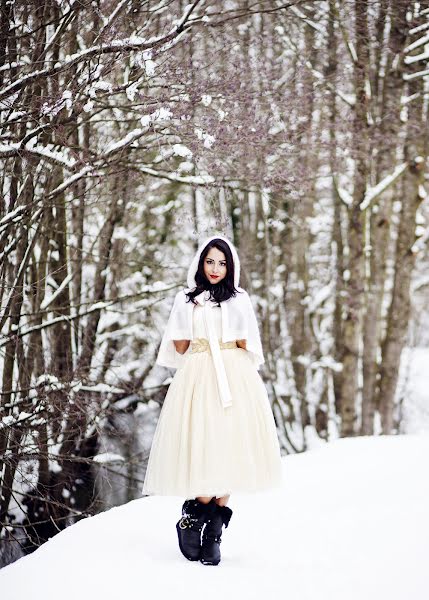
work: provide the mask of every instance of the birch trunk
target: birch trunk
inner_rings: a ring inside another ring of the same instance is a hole
[[[105,293],[107,272],[107,268],[109,264],[112,246],[112,240],[115,227],[120,223],[125,209],[126,199],[127,181],[121,185],[117,179],[112,193],[109,211],[107,218],[102,228],[98,252],[99,256],[94,277],[94,284],[92,301],[94,304],[105,300]],[[87,378],[90,372],[92,359],[96,342],[96,334],[100,317],[100,311],[94,311],[88,317],[82,340],[82,349],[78,365],[80,373],[83,379]]]
[[[425,165],[427,154],[428,125],[427,120],[427,107],[423,98],[423,81],[418,79],[409,82],[409,94],[420,94],[418,100],[413,103],[409,110],[408,132],[405,147],[405,156],[410,166],[402,187],[402,199],[395,258],[395,271],[392,295],[387,318],[386,333],[382,346],[382,355],[380,369],[380,384],[377,402],[380,411],[382,430],[384,434],[392,434],[394,423],[395,395],[401,354],[405,344],[409,325],[410,305],[410,288],[415,258],[412,248],[415,241],[416,213],[422,199]]]
[[[301,425],[304,430],[310,423],[310,418],[307,394],[307,367],[305,359],[311,352],[311,336],[305,299],[308,295],[309,274],[308,269],[308,255],[311,238],[308,219],[312,216],[314,208],[314,198],[315,192],[311,177],[304,184],[302,192],[293,214],[295,226],[292,231],[292,248],[288,295],[289,330],[291,337],[291,358],[294,372],[295,386],[301,407]],[[312,154],[314,99],[314,86],[313,75],[311,69],[304,69],[303,76],[301,97],[303,107],[305,107],[305,118],[299,136],[302,140],[303,152],[302,158],[305,162],[305,172],[313,172]],[[311,55],[314,47],[314,30],[308,26],[305,30],[305,41],[306,53]]]
[[[363,221],[360,205],[364,197],[368,179],[368,102],[367,89],[369,54],[369,36],[367,18],[368,5],[367,0],[356,0],[354,8],[355,26],[355,49],[357,57],[354,66],[354,79],[356,100],[353,127],[353,156],[355,164],[353,199],[348,212],[348,277],[346,282],[343,367],[340,410],[341,414],[341,436],[353,436],[356,431],[356,407],[358,399],[358,376],[360,365],[360,344],[363,297]]]
[[[336,363],[342,364],[344,351],[343,342],[343,316],[344,270],[344,247],[342,227],[342,203],[334,182],[332,188],[333,218],[332,235],[332,251],[335,255],[335,301],[333,319],[333,352]],[[328,98],[329,146],[329,167],[333,178],[337,178],[337,135],[336,131],[337,125],[337,99],[335,91],[338,65],[337,48],[337,36],[335,30],[335,25],[337,18],[336,0],[330,0],[329,5],[328,38],[328,65],[326,75],[333,88]],[[341,404],[342,371],[335,370],[332,375],[335,404],[335,411],[339,416]]]
[[[390,188],[374,201],[368,209],[369,245],[367,267],[367,278],[365,304],[365,316],[363,330],[363,377],[361,434],[366,435],[373,434],[378,369],[381,338],[381,330],[382,308],[386,278],[388,253],[390,249],[389,241],[391,228],[391,217],[394,189]],[[401,98],[404,92],[403,65],[398,59],[406,41],[407,22],[406,11],[403,6],[393,2],[390,17],[390,30],[385,59],[386,63],[384,81],[380,83],[376,79],[375,88],[380,88],[377,100],[381,133],[380,140],[376,140],[374,149],[375,161],[375,183],[388,175],[396,161],[396,146],[391,144],[391,140],[397,139],[400,127]],[[380,54],[374,70],[379,74],[381,67],[387,3],[382,3],[380,18],[378,24],[378,50]]]
[[[415,240],[415,222],[416,212],[422,199],[419,193],[419,188],[423,180],[423,172],[422,163],[418,162],[412,165],[404,186],[404,199],[402,203],[401,216],[396,247],[396,266],[392,298],[388,313],[386,334],[382,347],[382,357],[380,369],[380,383],[378,401],[383,435],[393,433],[395,400],[395,394],[398,377],[401,353],[405,345],[409,323],[410,307],[410,287],[415,257],[412,251],[412,246]]]

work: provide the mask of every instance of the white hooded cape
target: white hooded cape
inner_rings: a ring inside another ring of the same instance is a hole
[[[184,355],[179,354],[175,348],[173,340],[193,340],[193,309],[195,305],[191,302],[187,302],[187,298],[185,294],[196,287],[195,277],[201,253],[210,241],[217,238],[224,240],[230,247],[234,263],[234,284],[239,293],[234,297],[220,303],[222,319],[222,342],[246,339],[246,348],[256,368],[265,363],[257,321],[248,293],[238,286],[240,274],[240,263],[236,249],[228,239],[220,235],[216,235],[206,239],[200,246],[192,261],[188,271],[187,282],[188,287],[176,294],[171,312],[164,332],[156,361],[159,365],[171,368],[178,368],[184,359]],[[194,299],[202,305],[205,305],[209,292],[203,292]],[[213,349],[211,344],[214,361],[216,354]],[[207,302],[208,306],[214,306],[213,302]],[[217,368],[218,381],[220,385],[219,372]]]

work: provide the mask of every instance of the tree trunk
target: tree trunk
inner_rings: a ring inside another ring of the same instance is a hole
[[[367,264],[367,278],[365,304],[365,316],[363,328],[363,376],[361,433],[366,436],[374,433],[374,419],[376,399],[377,378],[380,356],[382,308],[384,295],[389,247],[391,216],[393,200],[393,188],[389,188],[367,208],[369,215],[366,222],[369,229],[369,248],[366,253],[369,257]],[[396,148],[389,141],[397,138],[401,124],[400,115],[404,84],[403,75],[403,63],[397,59],[405,45],[407,25],[407,10],[401,4],[393,3],[391,13],[390,35],[388,40],[385,59],[386,63],[384,81],[377,99],[379,108],[379,120],[381,124],[381,141],[376,140],[375,155],[375,184],[388,175],[396,161]],[[384,19],[380,18],[378,25],[379,35],[377,48],[381,54],[385,26]],[[381,55],[375,66],[378,72],[380,68]],[[386,6],[382,5],[381,16],[385,14]]]
[[[353,156],[355,164],[353,200],[349,209],[348,240],[348,276],[346,283],[343,367],[340,408],[341,412],[341,437],[355,435],[356,415],[356,405],[358,397],[358,378],[360,363],[361,314],[363,302],[363,223],[360,205],[364,197],[368,179],[368,99],[366,89],[369,59],[369,38],[367,18],[368,0],[355,0],[355,49],[358,57],[354,65],[355,95],[356,99],[353,126]]]

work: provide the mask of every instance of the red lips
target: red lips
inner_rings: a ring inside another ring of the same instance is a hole
[[[213,278],[217,279],[219,276],[214,275],[210,275],[211,278]]]

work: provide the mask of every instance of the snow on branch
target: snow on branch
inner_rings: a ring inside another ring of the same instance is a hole
[[[34,145],[26,146],[28,145],[23,146],[19,143],[12,143],[8,144],[0,144],[0,158],[5,158],[13,156],[27,154],[34,155],[46,160],[51,163],[64,167],[71,170],[76,166],[76,160],[68,158],[64,153],[64,151],[60,152],[51,149],[47,147],[43,147]]]
[[[44,311],[49,307],[54,300],[54,299],[58,297],[61,293],[68,285],[72,279],[72,275],[71,273],[66,276],[66,277],[61,283],[52,295],[48,297],[45,297],[40,306],[40,310]]]
[[[185,11],[182,17],[178,20],[175,23],[176,32],[179,33],[183,32],[184,26],[189,19],[192,13],[195,9],[197,5],[201,3],[201,0],[195,0],[193,3],[186,6]]]
[[[337,190],[339,197],[344,204],[348,207],[350,207],[351,206],[353,202],[353,198],[345,188],[337,187]]]
[[[404,49],[404,53],[406,54],[423,45],[429,42],[429,34],[428,34],[424,36],[415,41],[405,48]],[[429,26],[426,23],[425,26]],[[406,58],[405,61],[407,60]]]
[[[0,232],[8,225],[13,221],[17,222],[16,221],[21,219],[21,215],[28,209],[28,205],[20,205],[5,215],[0,221]]]
[[[111,300],[101,301],[94,303],[85,311],[81,312],[77,312],[73,315],[62,315],[36,325],[23,328],[18,328],[12,332],[14,337],[24,337],[35,331],[40,331],[47,328],[62,322],[70,322],[88,315],[94,312],[101,311],[121,302],[139,297],[143,294],[166,292],[178,286],[169,287],[165,286],[161,287],[155,284],[145,286],[138,292],[124,295]],[[0,348],[5,346],[10,343],[11,335],[4,335],[0,342]],[[0,325],[0,331],[8,315],[4,311],[3,321]],[[14,286],[11,293],[14,293]],[[32,249],[31,245],[28,249]]]
[[[163,173],[155,170],[148,167],[140,167],[138,170],[143,173],[147,174],[173,182],[195,185],[204,185],[211,184],[215,183],[215,179],[212,175],[189,176],[176,176],[172,174]]]
[[[404,63],[408,65],[417,62],[429,59],[429,51],[426,51],[422,53],[417,55],[410,56],[406,56],[404,59]],[[429,43],[429,36],[427,36],[427,40]]]
[[[158,178],[177,183],[181,183],[191,185],[203,186],[215,183],[215,179],[212,175],[188,176],[183,176],[162,172],[150,167],[138,167],[137,170],[142,173]],[[51,199],[71,186],[78,180],[86,176],[95,177],[100,176],[104,170],[98,160],[94,165],[87,165],[78,172],[65,179],[62,183],[50,192],[46,199]],[[123,148],[129,145],[140,137],[146,132],[142,130],[134,130],[121,140],[112,144],[108,149],[106,153],[99,158],[103,160],[118,152]]]
[[[1,331],[8,317],[11,303],[16,292],[17,287],[22,280],[23,274],[27,266],[28,261],[39,233],[42,221],[41,217],[43,212],[41,208],[33,214],[33,220],[38,220],[37,226],[32,238],[26,249],[14,281],[10,287],[10,290],[6,301],[4,305],[3,312],[0,318],[0,331]]]
[[[124,462],[125,459],[121,455],[107,452],[105,452],[94,456],[92,460],[96,463],[103,464],[107,464]]]
[[[144,135],[148,131],[145,129],[137,128],[127,133],[125,137],[120,140],[113,142],[108,145],[104,154],[100,157],[101,159],[106,158],[111,155],[130,145]]]
[[[356,105],[356,96],[353,94],[344,94],[341,90],[336,88],[327,81],[325,75],[313,67],[312,63],[308,59],[305,63],[305,66],[309,68],[312,72],[314,76],[326,86],[326,88],[336,95],[344,102],[352,108]]]
[[[22,330],[18,329],[14,332],[14,336],[24,337],[35,331],[40,331],[47,328],[62,322],[70,322],[83,316],[86,316],[94,312],[99,311],[111,305],[117,301],[107,301],[105,302],[98,302],[91,306],[87,311],[73,315],[63,315],[49,320],[37,325],[28,327]],[[5,336],[0,342],[0,348],[6,346],[10,341],[10,336]]]
[[[338,181],[336,176],[333,176],[333,181],[335,189],[341,201],[348,207],[350,207],[353,203],[353,198],[349,192],[345,189],[341,187],[338,185]]]
[[[199,4],[201,0],[196,0],[193,4],[186,7],[183,16],[177,20],[173,27],[167,34],[147,39],[136,36],[132,36],[102,44],[96,45],[66,57],[62,62],[58,62],[52,67],[32,71],[0,90],[0,99],[7,97],[15,93],[30,83],[42,77],[50,77],[70,68],[82,62],[104,54],[123,52],[127,52],[135,50],[147,50],[166,43],[177,37],[184,31],[184,27],[195,7]]]
[[[333,279],[331,282],[324,286],[317,292],[313,298],[309,299],[308,303],[308,311],[310,315],[314,314],[318,308],[320,308],[327,300],[333,296],[335,289],[335,283]]]
[[[408,33],[409,35],[413,35],[420,32],[425,30],[429,28],[429,22],[428,22],[421,25],[411,29]]]
[[[415,79],[429,75],[429,69],[425,69],[425,70],[414,73],[409,74],[405,73],[403,76],[403,78],[405,81],[409,81]]]
[[[424,230],[424,231],[422,235],[417,239],[411,248],[411,251],[415,254],[423,250],[427,244],[429,240],[429,227]]]
[[[368,189],[363,200],[360,205],[360,209],[363,211],[371,204],[374,199],[382,193],[396,181],[408,167],[408,162],[401,163],[403,164],[397,166],[395,170],[391,174],[387,176],[376,185],[372,188]]]
[[[313,76],[321,82],[321,85],[325,86],[328,90],[353,109],[356,103],[356,98],[354,94],[346,94],[341,91],[338,86],[336,88],[334,85],[330,84],[326,77],[323,73],[316,69],[310,59],[302,60],[301,51],[292,40],[286,37],[283,37],[283,41],[296,55],[304,66],[312,72]]]
[[[72,185],[77,181],[83,177],[89,174],[92,176],[97,176],[97,173],[94,172],[94,167],[90,165],[87,165],[78,172],[66,179],[58,186],[51,191],[47,197],[47,199],[51,199]]]
[[[123,0],[119,1],[111,14],[108,18],[105,18],[103,26],[100,30],[97,36],[95,41],[98,41],[105,31],[109,29],[111,26],[113,22],[117,17],[122,9],[128,2],[128,0]]]
[[[289,11],[302,20],[310,27],[316,31],[321,34],[326,38],[327,34],[326,30],[313,20],[306,15],[295,6],[291,5]]]

